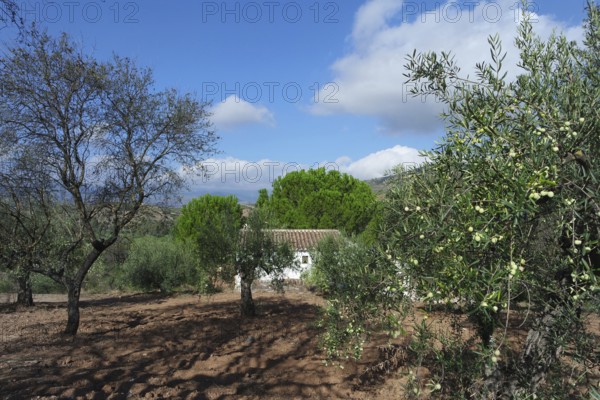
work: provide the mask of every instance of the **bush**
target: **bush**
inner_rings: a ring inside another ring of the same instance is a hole
[[[328,301],[320,324],[325,330],[323,344],[330,358],[339,359],[350,355],[359,358],[366,335],[365,322],[385,315],[385,328],[392,331],[399,331],[398,318],[404,309],[403,289],[398,286],[396,271],[397,267],[384,253],[373,247],[344,238],[328,237],[318,244],[313,267],[307,277],[308,282],[322,292]],[[383,313],[379,306],[385,304],[389,306]]]
[[[32,292],[35,294],[62,294],[66,293],[65,287],[48,277],[40,274],[35,273],[31,275],[32,287]]]
[[[312,289],[316,290],[322,294],[326,294],[329,292],[329,288],[334,282],[330,281],[331,277],[330,271],[334,268],[332,264],[337,264],[337,257],[340,251],[342,244],[342,240],[332,237],[327,237],[318,244],[314,256],[314,265],[308,270],[303,272],[301,277],[306,286]]]
[[[197,263],[192,248],[184,242],[178,241],[170,236],[160,237],[144,236],[133,241],[129,254],[123,266],[123,278],[131,287],[145,291],[158,290],[165,292],[170,292],[185,285],[195,286],[198,279]]]
[[[16,289],[14,281],[8,274],[4,273],[0,273],[0,293],[11,293],[16,291]]]
[[[121,272],[119,267],[114,267],[107,263],[104,258],[99,258],[94,264],[89,271],[85,281],[84,282],[84,287],[86,291],[96,293],[105,293],[118,288],[123,288],[123,284],[119,279]]]

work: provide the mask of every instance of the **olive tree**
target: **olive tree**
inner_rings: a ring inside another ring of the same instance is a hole
[[[79,325],[79,300],[81,287],[87,273],[99,256],[117,240],[122,230],[134,217],[142,205],[151,199],[159,200],[174,195],[186,181],[180,171],[200,168],[203,157],[213,152],[217,138],[210,127],[206,106],[189,95],[183,95],[173,90],[155,90],[151,70],[138,67],[128,58],[114,57],[111,61],[102,63],[87,55],[64,34],[57,38],[36,31],[24,44],[10,48],[0,62],[0,134],[11,139],[3,140],[9,147],[8,156],[18,160],[29,148],[36,148],[35,158],[27,163],[31,171],[41,166],[53,184],[53,198],[56,204],[70,211],[73,221],[64,240],[63,255],[46,264],[39,264],[35,270],[49,276],[66,287],[68,292],[68,317],[65,334],[75,335]]]
[[[406,182],[392,198],[392,208],[406,211],[390,238],[398,258],[407,265],[419,287],[432,300],[458,299],[476,324],[483,348],[491,363],[485,370],[485,385],[481,390],[493,394],[521,397],[538,393],[548,371],[558,363],[564,347],[573,341],[582,324],[580,309],[597,297],[599,221],[598,158],[600,146],[598,103],[600,98],[598,59],[600,24],[597,6],[589,4],[585,48],[580,48],[560,35],[553,35],[546,42],[534,35],[532,24],[525,17],[515,44],[520,49],[522,74],[513,82],[506,81],[502,63],[504,57],[497,37],[490,38],[491,62],[477,64],[477,81],[462,78],[450,55],[414,54],[408,61],[409,79],[419,85],[414,93],[436,95],[446,103],[448,132],[440,148],[427,153],[431,162],[425,171]],[[534,312],[530,331],[517,360],[500,364],[498,354],[507,354],[507,340],[498,329],[502,315],[509,319],[516,296],[525,292]]]
[[[598,183],[600,151],[600,64],[600,18],[597,5],[589,3],[585,40],[583,48],[558,33],[544,41],[534,34],[532,24],[525,14],[516,39],[522,72],[514,81],[507,80],[503,64],[504,54],[497,36],[489,38],[491,60],[477,64],[475,80],[463,76],[449,53],[414,53],[407,58],[408,80],[415,85],[414,95],[434,95],[445,104],[446,135],[438,147],[425,153],[429,162],[417,170],[399,170],[388,194],[381,238],[398,268],[394,273],[398,290],[412,289],[429,302],[458,306],[471,320],[476,328],[479,348],[471,360],[478,378],[472,381],[467,393],[454,393],[452,387],[436,386],[439,395],[485,398],[533,398],[544,394],[548,373],[559,365],[566,346],[575,348],[590,338],[585,332],[583,311],[598,302],[600,211]],[[509,322],[518,315],[517,298],[527,300],[531,326],[519,352],[515,353],[508,345],[515,340],[506,336]],[[448,374],[433,377],[442,382]],[[590,356],[579,349],[579,357]]]
[[[329,358],[342,359],[347,355],[351,355],[358,359],[361,355],[368,330],[365,321],[380,319],[384,320],[386,327],[391,331],[396,331],[400,328],[392,311],[401,313],[406,304],[397,300],[402,299],[402,293],[394,286],[396,265],[384,252],[365,241],[347,238],[330,236],[319,242],[314,255],[314,263],[310,271],[309,280],[320,290],[327,301],[320,324],[325,328],[323,343]]]
[[[235,266],[240,278],[241,292],[241,315],[248,317],[255,316],[256,312],[252,294],[252,284],[256,278],[266,274],[271,275],[275,281],[281,281],[281,275],[284,269],[290,267],[295,267],[294,253],[289,243],[276,240],[268,224],[268,215],[264,210],[254,209],[247,218],[247,225],[240,231],[237,249],[235,253]],[[275,286],[281,288],[280,284]]]
[[[17,287],[17,304],[32,306],[33,302],[31,278],[31,270],[37,263],[41,248],[49,246],[53,210],[49,208],[46,199],[51,193],[47,184],[49,180],[42,174],[31,174],[25,172],[21,163],[0,162],[0,267],[16,279]],[[2,154],[0,149],[0,158],[4,158]]]

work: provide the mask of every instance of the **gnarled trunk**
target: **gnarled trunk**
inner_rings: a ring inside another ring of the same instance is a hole
[[[79,301],[83,282],[89,270],[102,252],[116,241],[116,236],[109,241],[99,242],[95,242],[93,248],[78,271],[74,278],[62,280],[67,288],[68,292],[67,312],[68,314],[67,324],[64,333],[67,335],[75,336],[78,330],[80,318]]]
[[[78,330],[80,318],[79,304],[80,294],[80,284],[71,281],[68,285],[68,292],[67,311],[68,315],[67,324],[65,329],[64,334],[74,336],[76,335]]]
[[[560,335],[564,335],[564,323],[569,312],[566,306],[562,305],[547,306],[528,333],[526,340],[516,367],[507,369],[496,364],[487,367],[485,372],[486,378],[482,384],[475,392],[476,398],[506,400],[528,398],[537,393],[541,385],[545,382],[547,374],[552,366],[556,363],[562,354],[563,348],[557,343],[556,338]]]
[[[252,317],[256,315],[255,305],[252,296],[251,286],[253,280],[250,274],[240,274],[241,294],[241,315],[247,317]]]
[[[524,376],[520,377],[522,383],[514,382],[510,382],[505,389],[505,396],[509,395],[513,398],[523,398],[536,393],[541,385],[545,382],[547,374],[552,366],[557,363],[562,354],[563,349],[557,341],[558,337],[567,335],[565,324],[569,319],[569,311],[566,305],[560,304],[553,306],[547,306],[538,320],[529,332],[519,362],[519,368]]]
[[[27,276],[19,277],[17,278],[18,288],[16,304],[27,306],[29,307],[34,305],[33,300],[31,279],[28,273]]]

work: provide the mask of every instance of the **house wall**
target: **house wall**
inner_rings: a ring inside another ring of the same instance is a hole
[[[296,251],[295,254],[295,260],[297,263],[298,267],[297,271],[291,268],[284,269],[284,279],[300,279],[302,273],[308,270],[312,267],[312,258],[309,252],[305,251]],[[270,277],[265,277],[266,280],[270,279]]]
[[[300,280],[302,273],[308,270],[312,267],[312,257],[308,251],[295,251],[295,260],[297,263],[298,269],[288,268],[284,268],[283,275],[285,280]],[[267,275],[258,279],[258,281],[263,282],[270,282],[273,276]],[[240,287],[240,280],[239,275],[235,275],[235,286],[238,290]]]

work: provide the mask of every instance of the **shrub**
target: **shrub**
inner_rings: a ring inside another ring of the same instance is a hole
[[[193,251],[190,246],[169,236],[162,237],[144,236],[133,241],[129,254],[123,266],[124,279],[134,288],[144,290],[159,290],[163,292],[170,292],[177,288],[187,285],[195,286],[198,279],[197,263]]]
[[[10,275],[6,273],[0,273],[0,293],[11,293],[16,291],[15,283],[13,279],[11,279]]]
[[[32,292],[42,294],[61,294],[66,293],[65,287],[48,277],[40,274],[35,273],[31,275],[32,287]]]
[[[403,290],[398,284],[396,271],[397,267],[387,255],[376,248],[359,241],[353,241],[347,238],[328,237],[318,244],[309,278],[318,289],[323,292],[327,302],[320,325],[325,328],[323,343],[328,355],[333,358],[343,358],[350,355],[359,358],[367,332],[365,321],[376,320],[383,321],[386,329],[397,332],[401,329],[398,322],[405,309]]]

